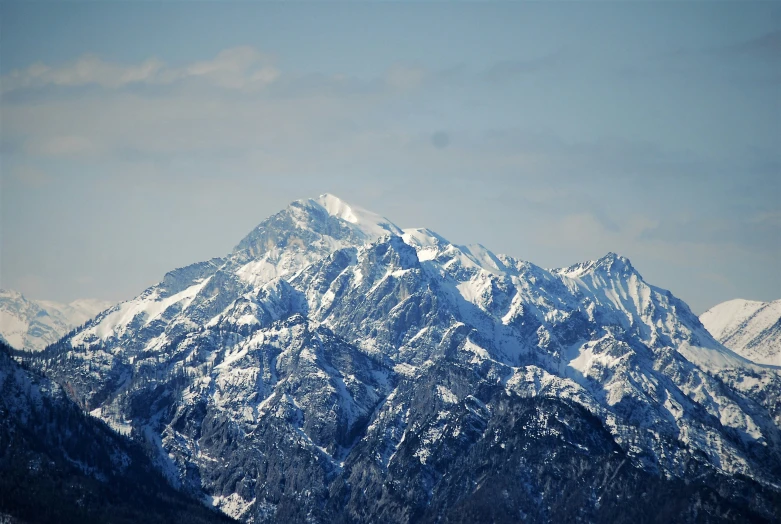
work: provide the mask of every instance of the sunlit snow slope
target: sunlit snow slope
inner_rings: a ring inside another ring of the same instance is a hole
[[[765,302],[736,299],[716,305],[699,317],[702,323],[717,340],[737,353],[757,363],[781,366],[781,299],[770,302]]]

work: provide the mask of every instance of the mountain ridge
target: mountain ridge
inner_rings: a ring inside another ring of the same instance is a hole
[[[172,459],[171,473],[185,486],[246,523],[279,520],[349,521],[363,517],[405,522],[445,500],[454,505],[470,497],[446,459],[483,448],[487,428],[493,427],[503,457],[513,437],[516,418],[499,416],[505,409],[537,414],[536,402],[549,402],[568,424],[595,416],[609,437],[595,449],[620,449],[629,478],[708,479],[707,487],[720,493],[717,511],[749,512],[740,496],[761,492],[763,519],[779,515],[773,484],[781,472],[781,385],[776,369],[748,362],[716,341],[686,305],[667,291],[647,284],[627,259],[612,252],[597,260],[551,271],[478,246],[458,246],[425,228],[401,230],[388,220],[328,196],[296,202],[260,223],[227,257],[176,269],[137,297],[109,309],[31,360],[58,381],[67,381],[78,403]],[[529,483],[549,504],[558,496],[537,484],[550,473],[542,461]],[[557,431],[548,439],[524,443],[544,455],[544,441],[565,448],[569,433]],[[509,507],[544,518],[543,508],[513,498]],[[598,500],[586,497],[591,518],[601,515]],[[565,454],[561,468],[575,467],[577,456]],[[718,486],[741,479],[732,496]],[[371,502],[362,499],[361,490],[378,494]],[[347,506],[331,505],[332,496],[348,501]],[[452,486],[439,500],[439,486]],[[556,403],[578,405],[574,412]]]

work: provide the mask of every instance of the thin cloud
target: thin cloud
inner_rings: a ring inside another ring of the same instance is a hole
[[[736,54],[743,55],[748,54],[764,56],[777,60],[781,60],[781,30],[775,30],[753,38],[725,46],[710,48],[708,51],[715,54]]]
[[[223,50],[212,60],[195,62],[180,68],[169,67],[162,61],[154,57],[137,64],[119,64],[106,61],[94,54],[87,54],[72,62],[55,67],[36,62],[25,69],[11,71],[0,79],[3,94],[23,89],[49,86],[72,87],[95,85],[109,89],[116,89],[135,84],[160,85],[170,84],[187,78],[202,79],[216,86],[228,89],[249,89],[266,86],[276,81],[281,74],[273,64],[271,57],[251,47],[245,46]]]
[[[82,156],[94,154],[97,150],[96,144],[89,138],[83,136],[71,135],[58,136],[50,137],[38,140],[34,140],[27,144],[27,152],[34,155],[54,157],[67,156]]]
[[[551,132],[532,132],[517,128],[498,128],[484,131],[479,147],[497,154],[506,154],[510,152],[524,152],[540,160],[545,166],[559,172],[590,176],[596,180],[623,179],[639,179],[647,181],[654,179],[664,180],[701,177],[705,173],[711,172],[711,166],[687,150],[669,150],[655,143],[644,141],[634,141],[616,137],[593,140],[568,141]]]
[[[386,82],[390,87],[402,90],[407,90],[419,87],[424,81],[426,77],[426,72],[423,68],[397,65],[390,68],[386,74]]]
[[[27,165],[15,166],[10,171],[11,177],[26,186],[37,189],[47,185],[52,181],[51,177],[40,169]]]
[[[244,89],[269,85],[278,79],[280,75],[280,71],[270,63],[272,59],[267,55],[249,46],[242,46],[221,51],[213,60],[196,62],[179,70],[172,70],[165,73],[164,78],[174,80],[191,77],[202,78],[219,87],[230,89]]]
[[[622,79],[630,81],[643,82],[665,75],[670,75],[694,82],[701,82],[706,79],[715,85],[734,85],[742,88],[765,87],[774,87],[781,83],[781,69],[777,65],[781,59],[781,30],[775,30],[754,37],[726,44],[695,47],[677,46],[616,67],[613,72]]]
[[[16,69],[0,78],[0,89],[6,102],[29,100],[30,95],[39,99],[51,98],[52,93],[41,89],[46,88],[93,88],[111,91],[128,90],[160,94],[182,86],[187,81],[189,86],[206,85],[234,92],[254,94],[261,90],[270,95],[284,98],[315,95],[322,96],[346,96],[406,92],[423,87],[435,75],[421,67],[395,63],[378,76],[367,78],[337,73],[303,73],[281,70],[276,66],[274,57],[251,46],[241,46],[222,50],[211,60],[202,60],[174,68],[154,56],[136,64],[123,64],[107,61],[95,54],[86,54],[75,60],[58,66],[36,63],[22,69]]]
[[[95,55],[89,54],[83,56],[77,60],[59,67],[54,67],[40,63],[36,63],[23,70],[15,70],[0,79],[3,93],[26,88],[40,87],[50,85],[66,87],[81,86],[93,84],[108,88],[117,88],[133,83],[150,81],[158,75],[163,68],[162,62],[153,58],[136,65],[120,65],[107,62]]]
[[[495,64],[485,72],[485,78],[490,82],[503,82],[508,81],[520,76],[554,68],[559,66],[566,62],[568,55],[565,49],[561,48],[551,53],[538,57],[504,61],[499,62]]]

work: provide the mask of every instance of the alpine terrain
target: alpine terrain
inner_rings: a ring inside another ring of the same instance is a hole
[[[11,348],[0,341],[0,490],[0,522],[60,523],[65,522],[96,523],[171,522],[204,523],[231,522],[227,517],[210,512],[196,501],[172,489],[152,464],[140,446],[117,434],[104,423],[83,413],[56,384],[22,367],[11,358]]]
[[[735,299],[717,305],[700,316],[701,322],[718,341],[743,356],[757,363],[781,366],[781,299],[770,302],[764,302]]]
[[[719,343],[679,298],[646,282],[628,259],[613,253],[565,268],[548,269],[474,245],[458,245],[427,229],[401,229],[388,220],[325,194],[316,199],[298,201],[259,224],[228,255],[174,270],[137,297],[110,308],[43,351],[24,355],[27,362],[58,382],[81,407],[143,445],[171,483],[243,522],[781,522],[781,382],[777,367],[749,359]]]
[[[41,350],[59,339],[72,329],[80,325],[111,306],[110,302],[91,299],[80,299],[67,304],[61,304],[56,302],[29,300],[20,293],[15,291],[0,289],[0,341],[4,340],[14,348],[29,350]]]

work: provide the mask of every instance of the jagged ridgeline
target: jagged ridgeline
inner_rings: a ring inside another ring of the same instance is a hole
[[[459,246],[426,229],[402,230],[386,219],[327,195],[297,202],[261,223],[227,256],[172,271],[141,295],[105,311],[42,352],[26,357],[61,385],[81,407],[143,445],[170,482],[243,522],[778,522],[781,518],[781,412],[778,368],[753,363],[716,342],[688,307],[669,292],[648,284],[627,259],[615,254],[567,268],[549,270],[476,246]]]
[[[102,523],[172,522],[203,523],[232,522],[229,518],[209,510],[192,498],[174,490],[154,466],[139,445],[120,435],[103,422],[83,413],[63,392],[60,387],[15,362],[10,356],[11,348],[0,341],[0,478],[0,521],[39,523],[87,522]]]

